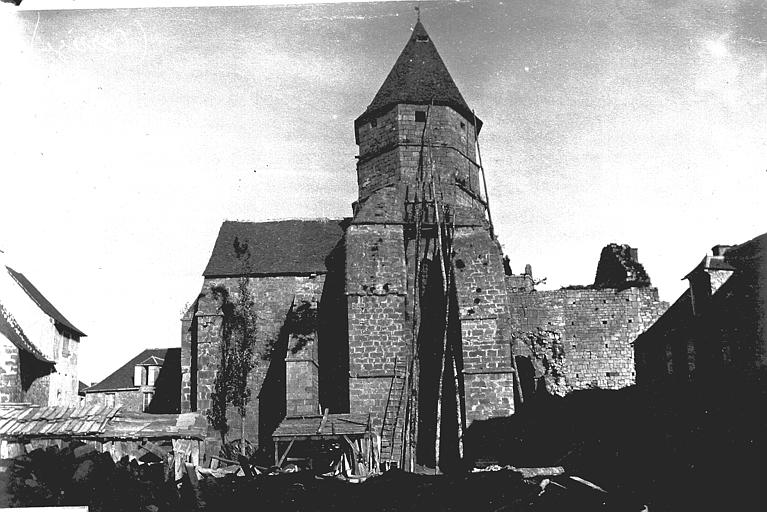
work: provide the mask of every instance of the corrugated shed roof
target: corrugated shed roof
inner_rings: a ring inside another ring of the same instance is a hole
[[[91,437],[129,439],[142,438],[189,438],[204,439],[208,427],[205,419],[200,413],[168,414],[151,414],[122,411],[120,406],[110,407],[102,405],[56,406],[45,407],[24,405],[20,406],[0,406],[0,438],[19,437]]]
[[[222,276],[261,275],[302,275],[327,272],[326,258],[341,239],[344,232],[343,220],[286,220],[267,222],[247,222],[225,221],[221,227],[211,256],[203,275],[207,277]],[[235,247],[246,248],[250,256],[248,260],[245,256],[238,257]]]
[[[164,360],[168,357],[168,353],[172,351],[180,351],[180,348],[157,348],[153,349],[146,349],[137,355],[100,382],[86,389],[85,393],[96,392],[109,391],[132,388],[137,389],[134,385],[134,366],[141,364],[149,364],[143,362],[153,357]]]
[[[79,406],[56,406],[42,407],[36,406],[8,407],[0,406],[0,437],[91,435],[103,433],[106,427],[107,422],[117,414],[119,407],[111,407],[100,405],[81,405]]]
[[[309,437],[314,438],[341,435],[360,435],[370,431],[370,414],[329,414],[327,420],[323,425],[323,416],[286,417],[271,436],[276,439],[305,438]]]
[[[364,120],[397,104],[414,104],[427,105],[433,101],[435,105],[444,105],[452,107],[473,123],[473,114],[452,78],[431,39],[422,24],[418,20],[405,47],[373,100],[366,110],[355,122],[355,126],[359,126]],[[481,121],[477,118],[477,132],[481,127]]]
[[[2,334],[7,338],[19,349],[27,352],[37,359],[43,362],[51,364],[55,362],[45,356],[28,338],[18,323],[8,310],[0,302],[0,334]]]
[[[47,300],[43,295],[28,279],[25,275],[9,267],[5,267],[13,278],[44,313],[55,320],[57,324],[63,326],[77,335],[83,337],[88,336],[76,327]]]

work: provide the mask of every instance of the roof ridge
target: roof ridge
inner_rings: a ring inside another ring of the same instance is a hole
[[[5,267],[11,277],[25,293],[38,307],[44,314],[51,318],[58,324],[62,325],[79,336],[83,337],[88,336],[80,330],[59,311],[31,281],[27,276],[7,265]]]

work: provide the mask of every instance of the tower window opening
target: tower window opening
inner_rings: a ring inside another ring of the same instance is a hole
[[[418,122],[426,122],[426,113],[423,111],[416,111],[415,114],[415,121]]]
[[[377,118],[373,118],[370,122],[372,128],[373,127],[377,127]]]
[[[422,35],[420,34],[416,36],[416,41],[419,42],[427,42],[429,41],[429,37],[426,35]]]
[[[465,129],[466,126],[464,122],[460,122],[460,125],[461,129]]]

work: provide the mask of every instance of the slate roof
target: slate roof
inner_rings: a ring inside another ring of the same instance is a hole
[[[6,267],[12,277],[27,294],[40,308],[45,314],[54,319],[57,324],[66,328],[78,336],[83,337],[88,336],[76,327],[46,299],[43,295],[28,279],[25,275],[9,267]]]
[[[683,279],[688,279],[698,272],[708,270],[726,270],[733,271],[736,269],[726,261],[724,256],[714,256],[706,255],[698,265],[686,275]]]
[[[47,363],[55,363],[46,357],[28,338],[18,323],[8,310],[0,302],[0,333],[8,339],[19,349],[27,352],[40,361]]]
[[[207,277],[220,277],[250,275],[304,275],[327,272],[325,260],[344,235],[344,220],[317,220],[291,220],[264,222],[248,222],[226,221],[222,224],[209,261],[203,275]],[[246,246],[251,258],[245,263],[245,256],[238,257],[235,251],[235,245]]]
[[[473,122],[473,114],[452,78],[431,39],[422,24],[418,20],[405,47],[373,100],[366,110],[355,122],[355,128],[368,118],[378,114],[396,104],[414,104],[425,105],[430,104],[450,106],[465,117],[469,122]],[[481,128],[482,122],[477,118],[477,133]]]
[[[726,261],[731,264],[739,267],[744,266],[761,266],[760,271],[767,274],[767,268],[764,267],[767,257],[767,232],[746,242],[731,248],[724,255]]]
[[[120,406],[112,407],[101,405],[53,406],[45,407],[25,405],[0,405],[0,438],[27,437],[56,437],[73,436],[126,439],[149,438],[189,438],[204,439],[207,427],[205,418],[197,413],[169,414],[152,414],[123,411]]]
[[[295,438],[300,439],[318,439],[324,437],[328,437],[344,435],[361,435],[370,431],[370,414],[350,414],[329,414],[326,423],[322,423],[323,415],[295,417],[286,417],[276,429],[272,436],[276,440],[283,440]]]
[[[134,384],[134,366],[142,364],[150,364],[144,362],[153,357],[163,360],[167,358],[170,351],[180,351],[180,348],[156,348],[154,349],[146,349],[130,360],[100,382],[86,389],[85,393],[110,391],[130,389],[139,389]]]

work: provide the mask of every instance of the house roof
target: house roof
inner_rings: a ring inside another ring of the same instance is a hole
[[[726,261],[724,256],[716,256],[706,255],[698,265],[686,275],[683,279],[690,279],[695,274],[701,271],[710,270],[725,270],[732,271],[736,269]]]
[[[276,440],[293,439],[316,439],[344,435],[361,435],[370,431],[370,414],[355,414],[343,413],[341,414],[329,414],[323,423],[323,415],[294,417],[286,417],[271,436]]]
[[[327,272],[325,260],[344,234],[343,220],[318,220],[291,220],[264,222],[248,222],[226,221],[222,224],[209,261],[203,275],[207,277],[216,277],[250,275],[304,275]],[[237,248],[247,252],[242,256],[238,256]]]
[[[425,105],[430,104],[450,106],[472,123],[474,117],[472,112],[449,73],[436,48],[420,21],[417,21],[411,36],[383,84],[366,110],[355,122],[355,127],[359,126],[364,120],[381,112],[396,104],[416,104]],[[481,121],[477,119],[477,133],[481,128]]]
[[[767,272],[764,267],[767,255],[767,232],[748,241],[731,248],[725,254],[725,260],[739,268],[742,266],[761,266],[761,272]]]
[[[44,295],[31,283],[25,275],[9,267],[6,267],[11,276],[44,313],[53,319],[58,325],[66,328],[78,336],[83,337],[88,336],[76,327],[46,299]]]
[[[46,363],[53,363],[53,361],[47,358],[29,339],[25,334],[21,327],[8,310],[0,302],[0,333],[8,339],[20,350],[24,350],[40,361]]]
[[[163,360],[168,358],[168,353],[172,351],[180,351],[180,348],[156,348],[154,349],[146,349],[130,360],[100,382],[86,389],[84,393],[111,391],[129,389],[137,389],[138,387],[134,385],[134,366],[148,363],[144,362],[153,358]]]

